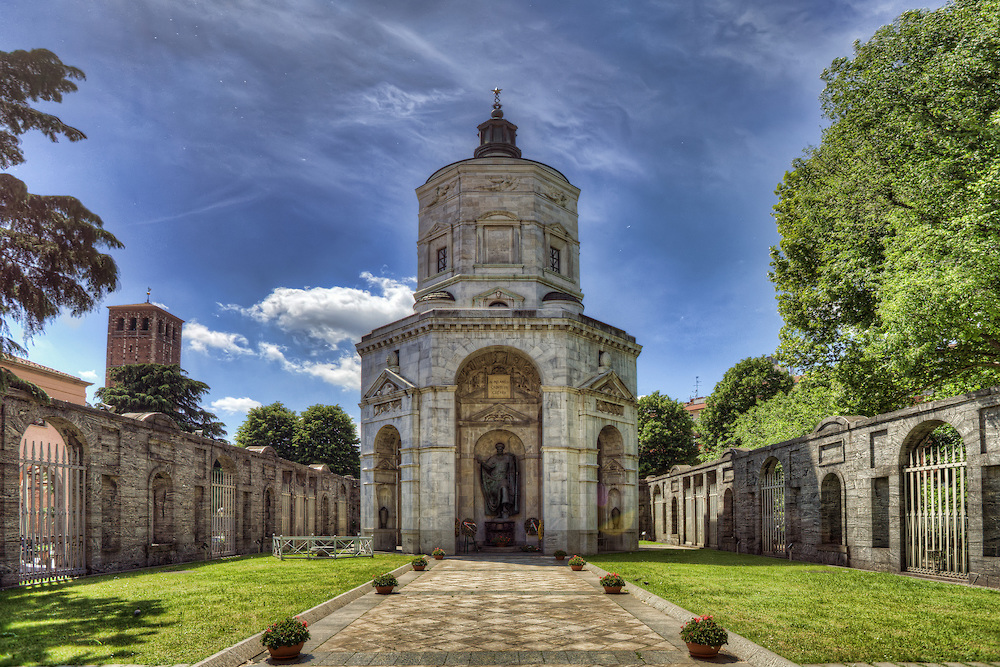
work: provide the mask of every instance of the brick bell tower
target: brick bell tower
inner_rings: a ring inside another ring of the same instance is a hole
[[[147,302],[142,304],[109,306],[109,319],[107,341],[106,373],[105,386],[112,386],[110,375],[111,368],[135,364],[180,364],[183,320],[149,302],[147,292]]]

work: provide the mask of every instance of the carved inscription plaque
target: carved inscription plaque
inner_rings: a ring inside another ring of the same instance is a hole
[[[511,397],[511,388],[510,375],[490,374],[487,381],[487,398],[494,399],[505,399]]]

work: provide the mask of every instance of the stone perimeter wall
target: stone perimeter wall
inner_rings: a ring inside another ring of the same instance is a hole
[[[304,530],[304,534],[356,534],[359,526],[359,481],[331,473],[326,466],[306,466],[278,458],[271,447],[249,450],[180,431],[170,419],[158,414],[144,421],[62,401],[42,406],[22,392],[12,390],[0,401],[0,588],[17,584],[21,550],[19,448],[26,427],[44,422],[57,428],[65,441],[81,450],[85,483],[83,498],[85,569],[88,574],[128,570],[148,566],[208,559],[212,535],[211,472],[216,461],[233,473],[236,554],[270,552],[270,531],[281,533],[283,525]],[[169,506],[169,539],[164,539],[161,525],[158,543],[153,541],[153,509],[165,499]],[[154,497],[154,486],[170,480],[169,495]],[[298,516],[281,517],[285,506]]]
[[[968,544],[968,583],[1000,589],[1000,386],[968,394],[919,405],[874,417],[831,417],[820,423],[812,434],[754,450],[731,449],[720,460],[696,466],[676,466],[669,474],[646,478],[646,488],[639,490],[651,513],[640,528],[658,541],[756,554],[767,554],[762,537],[762,474],[776,459],[784,470],[786,558],[897,573],[905,569],[905,525],[906,502],[903,469],[909,450],[941,423],[951,424],[963,438],[967,454],[966,489]],[[822,482],[835,480],[840,484],[841,510],[839,543],[830,539],[831,517],[824,517]]]

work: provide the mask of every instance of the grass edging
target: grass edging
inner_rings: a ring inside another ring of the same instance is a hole
[[[727,629],[728,641],[726,645],[729,651],[742,660],[756,667],[799,667],[797,664]],[[640,587],[633,582],[629,581],[625,584],[627,592],[647,604],[667,614],[682,624],[694,617],[699,616]],[[586,568],[592,570],[601,578],[609,572],[592,563],[587,563]]]
[[[261,631],[196,663],[190,667],[236,667],[245,663],[266,650],[260,643]],[[316,621],[343,607],[373,590],[370,582],[366,582],[358,586],[312,608],[294,615],[312,625]],[[394,576],[398,576],[411,569],[411,564],[405,564],[391,571]]]

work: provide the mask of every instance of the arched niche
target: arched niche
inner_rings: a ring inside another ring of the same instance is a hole
[[[456,423],[456,464],[457,516],[473,518],[479,528],[478,541],[486,541],[498,535],[491,528],[507,530],[514,544],[526,544],[524,520],[530,516],[544,519],[541,498],[541,377],[535,364],[527,355],[513,348],[496,346],[479,350],[469,355],[460,365],[455,377]],[[488,513],[483,490],[483,462],[497,454],[496,445],[503,442],[505,453],[515,458],[517,470],[517,505],[515,513],[505,517]]]
[[[624,464],[624,438],[615,426],[605,425],[598,435],[597,450],[598,475],[597,494],[598,550],[618,551],[624,549],[624,532],[631,522],[629,517],[635,508],[625,507],[622,490],[628,482],[628,476]]]
[[[401,509],[400,464],[401,435],[394,426],[386,425],[377,432],[374,444],[375,461],[373,475],[375,501],[373,523],[375,527],[373,535],[375,550],[392,551],[400,544],[400,519]]]

